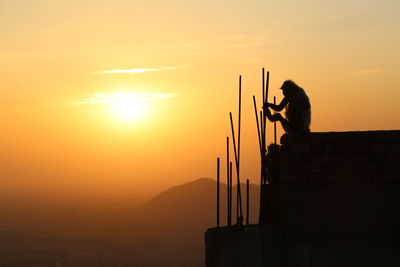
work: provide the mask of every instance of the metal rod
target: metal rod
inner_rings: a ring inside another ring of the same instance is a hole
[[[269,83],[269,71],[267,71],[266,81],[265,94],[265,102],[269,101],[268,100]]]
[[[236,141],[234,132],[234,128],[232,116],[232,114],[230,111],[230,117],[232,136],[234,148],[234,153],[236,166],[237,178],[237,196],[238,200],[237,200],[239,205],[238,206],[239,210],[240,214],[239,212],[241,218],[237,217],[238,221],[238,223],[240,219],[242,219],[242,214],[241,200],[240,181],[239,173],[238,158],[236,146]]]
[[[263,151],[265,155],[266,149],[266,113],[264,113],[263,120]],[[269,71],[267,71],[266,79],[265,90],[265,99],[263,105],[265,105],[268,101],[269,82]]]
[[[220,225],[220,159],[218,156],[217,161],[217,227],[221,226]]]
[[[259,145],[260,151],[261,157],[262,155],[262,149],[261,142],[260,127],[259,123],[257,107],[256,100],[255,96],[253,94],[253,101],[255,113],[256,122],[257,126],[257,130]]]
[[[260,119],[261,135],[261,145],[263,150],[264,146],[264,137],[263,139],[264,133],[264,122],[265,122],[263,118],[264,118],[263,112],[264,113],[262,110],[258,112],[260,112]]]
[[[230,181],[230,168],[229,151],[229,137],[227,137],[226,140],[226,145],[227,145],[226,149],[227,157],[226,155],[227,161],[227,225],[231,225],[230,218]]]
[[[236,223],[238,223],[239,219],[239,198],[240,184],[237,183],[236,198]]]
[[[265,88],[264,90],[265,86],[265,68],[262,68],[262,102],[263,104],[266,100],[265,99],[265,90],[264,92]]]
[[[264,178],[263,180],[264,174],[264,170],[263,172],[264,164],[265,151],[264,146],[264,131],[263,133],[264,125],[264,121],[263,116],[264,118],[263,111],[260,111],[261,135],[262,135],[261,140],[261,184],[263,184]]]
[[[276,121],[274,121],[274,143],[276,146]],[[276,96],[274,96],[274,105],[276,105]],[[275,111],[274,114],[276,113]]]
[[[261,141],[262,159],[265,155],[265,123],[266,117],[264,113],[265,112],[260,112],[261,128]],[[266,79],[265,74],[265,68],[262,68],[262,106],[263,104],[262,110],[267,101],[268,98],[266,94],[266,90],[265,79]]]
[[[230,186],[229,191],[229,201],[230,199],[229,208],[229,225],[231,225],[232,221],[232,190],[233,192],[232,187],[232,179],[233,171],[232,162],[230,162],[229,167],[230,165],[229,169],[230,167],[229,182]]]
[[[247,179],[246,182],[246,225],[250,224],[249,223],[249,179]]]
[[[266,126],[267,122],[266,113],[264,113],[263,120],[263,157],[265,157],[266,151],[266,142],[267,144],[266,135]],[[263,104],[266,104],[268,100],[269,84],[269,71],[267,71],[265,89],[265,103]],[[263,159],[262,165],[263,169],[262,167],[263,174],[262,175],[265,179],[265,166],[264,161]],[[263,179],[264,181],[266,180],[264,179]]]
[[[239,98],[238,117],[238,144],[237,151],[238,149],[237,169],[237,174],[238,192],[237,190],[238,195],[237,202],[237,206],[240,207],[240,214],[237,214],[238,221],[239,223],[240,218],[243,218],[242,211],[242,205],[241,192],[240,173],[240,158],[241,138],[241,104],[242,96],[241,91],[242,93],[242,77],[243,76],[239,75]]]
[[[240,167],[240,153],[241,135],[241,82],[242,78],[240,74],[239,79],[239,102],[238,119],[238,167]],[[239,174],[239,171],[238,172]]]

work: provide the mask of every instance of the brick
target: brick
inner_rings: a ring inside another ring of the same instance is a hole
[[[340,175],[340,180],[345,183],[355,183],[359,182],[360,175],[357,173],[350,172],[346,172],[341,174]]]
[[[388,132],[384,132],[379,135],[379,141],[382,142],[395,142],[397,138],[396,132],[392,131],[386,131]]]
[[[280,159],[280,163],[281,169],[283,166],[283,168],[291,166],[294,162],[295,162],[297,161],[292,158],[288,157],[281,157]]]
[[[326,142],[329,143],[335,143],[339,134],[337,133],[330,133],[324,138],[326,138]]]
[[[321,144],[311,144],[311,152],[314,154],[324,154],[325,152],[325,146]]]
[[[290,182],[298,180],[297,179],[298,175],[296,174],[292,174],[286,173],[288,174],[281,174],[280,178],[282,182],[283,181]]]
[[[388,150],[388,145],[386,144],[378,144],[374,143],[370,145],[370,151],[373,153],[378,153],[387,152]]]
[[[362,172],[375,172],[379,171],[379,170],[376,164],[370,164],[366,163],[362,162],[364,163],[355,163],[356,170]]]
[[[337,169],[337,171],[348,171],[348,172],[356,170],[355,169],[355,164],[351,162],[347,162],[340,164],[340,165]]]
[[[396,164],[396,165],[394,164],[392,162],[388,162],[385,164],[381,164],[383,165],[382,168],[384,172],[389,173],[397,170],[396,169],[397,167],[395,166],[398,165],[400,165],[400,164]],[[399,170],[400,170],[400,166],[399,166]]]
[[[334,155],[330,155],[329,157],[330,161],[328,162],[335,163],[346,163],[350,161],[350,156],[345,154],[341,154],[341,155],[336,154]]]
[[[400,143],[392,143],[394,144],[390,144],[387,151],[389,152],[387,153],[394,154],[399,153],[400,155]]]
[[[354,132],[353,134],[354,138],[354,142],[357,143],[368,143],[372,138],[372,136],[370,132]]]
[[[315,156],[313,160],[318,163],[330,162],[330,156],[327,154],[321,154],[323,155],[319,155]]]
[[[310,136],[309,135],[309,140],[307,141],[313,145],[319,145],[324,144],[326,140],[324,139],[326,139],[324,134],[315,134]]]
[[[321,172],[321,166],[318,164],[312,164],[311,167],[311,171],[312,173],[316,173]]]
[[[335,151],[335,145],[333,144],[328,144],[330,145],[326,145],[324,150],[324,154],[333,154]]]
[[[342,144],[337,144],[335,147],[335,153],[338,154],[345,154],[349,152],[349,150],[348,146],[341,143]]]
[[[369,155],[370,161],[377,163],[375,164],[380,164],[385,162],[389,159],[386,154],[380,153],[370,153]]]
[[[386,178],[385,176],[387,182],[391,184],[394,183],[399,183],[399,178],[398,174],[394,173],[390,173],[386,174]]]
[[[365,153],[369,151],[369,147],[368,144],[364,143],[360,144],[360,143],[356,144],[354,146],[354,152],[361,153]]]
[[[400,162],[396,162],[398,163],[392,163],[391,166],[391,171],[396,172],[400,172]]]
[[[301,152],[299,153],[307,152],[311,152],[311,148],[310,144],[297,144],[293,146],[293,152]]]
[[[352,133],[344,133],[343,135],[342,133],[338,139],[340,142],[347,143],[357,141],[357,136],[356,136]]]
[[[369,155],[365,153],[361,154],[355,154],[351,155],[351,162],[367,162],[371,159]]]
[[[301,164],[303,163],[298,163],[293,166],[293,170],[295,170],[297,172],[309,172],[311,171],[311,167],[310,164],[305,163]]]

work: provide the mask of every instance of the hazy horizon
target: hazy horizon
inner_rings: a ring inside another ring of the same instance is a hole
[[[204,266],[203,232],[215,223],[215,194],[216,158],[221,157],[221,182],[226,180],[225,165],[226,137],[230,136],[229,111],[237,119],[238,77],[242,74],[241,180],[250,179],[255,191],[260,180],[260,156],[252,98],[255,94],[261,109],[261,70],[264,66],[270,72],[269,103],[276,96],[278,103],[282,98],[282,91],[278,89],[285,80],[292,79],[308,93],[312,108],[311,131],[346,131],[399,129],[400,69],[400,0],[281,1],[273,0],[194,1],[172,0],[105,0],[65,1],[43,0],[0,0],[0,125],[0,239],[0,265],[6,261],[11,266],[151,266]],[[257,217],[259,198],[258,192],[252,194],[253,219]],[[143,211],[137,208],[162,192],[165,199],[157,199]],[[272,143],[272,123],[267,124],[267,142]],[[193,184],[186,184],[202,177],[212,178]],[[278,123],[278,141],[283,131]]]
[[[0,77],[2,81],[0,103],[2,129],[1,134],[0,173],[3,191],[29,194],[52,191],[62,194],[90,194],[94,192],[125,194],[130,191],[155,192],[200,177],[215,177],[215,158],[224,156],[226,136],[230,135],[228,111],[233,111],[237,117],[237,91],[238,75],[243,75],[242,176],[256,183],[259,179],[259,157],[251,97],[255,93],[259,102],[261,91],[261,68],[266,67],[271,73],[269,102],[275,95],[279,101],[282,97],[279,87],[284,80],[292,79],[305,89],[312,101],[312,131],[332,131],[398,129],[399,70],[400,20],[397,15],[400,5],[397,1],[336,1],[329,4],[306,0],[293,2],[271,1],[223,1],[183,2],[179,0],[161,1],[105,1],[65,2],[20,0],[0,2],[0,17],[2,33],[0,49]],[[278,125],[278,137],[283,132]]]

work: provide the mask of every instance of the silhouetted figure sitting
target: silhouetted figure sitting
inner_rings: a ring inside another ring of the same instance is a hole
[[[264,112],[270,121],[280,121],[284,130],[288,133],[297,132],[310,132],[311,114],[311,107],[309,99],[304,90],[291,80],[286,80],[281,87],[284,97],[279,105],[277,105],[270,103],[266,103],[263,107]],[[269,109],[270,108],[276,111],[282,111],[286,106],[286,119],[279,113],[272,115]]]

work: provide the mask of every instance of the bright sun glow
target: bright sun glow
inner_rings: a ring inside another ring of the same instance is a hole
[[[118,120],[129,123],[138,121],[148,117],[149,112],[150,113],[153,106],[150,102],[163,99],[175,97],[175,94],[147,93],[125,92],[114,92],[112,93],[99,93],[95,94],[91,97],[83,99],[79,101],[71,103],[71,105],[98,104],[108,104],[112,112]]]
[[[146,102],[140,99],[126,99],[122,98],[117,100],[111,104],[113,110],[116,116],[121,120],[127,122],[131,122],[136,121],[145,117],[146,113],[150,112],[149,111],[149,103]]]

